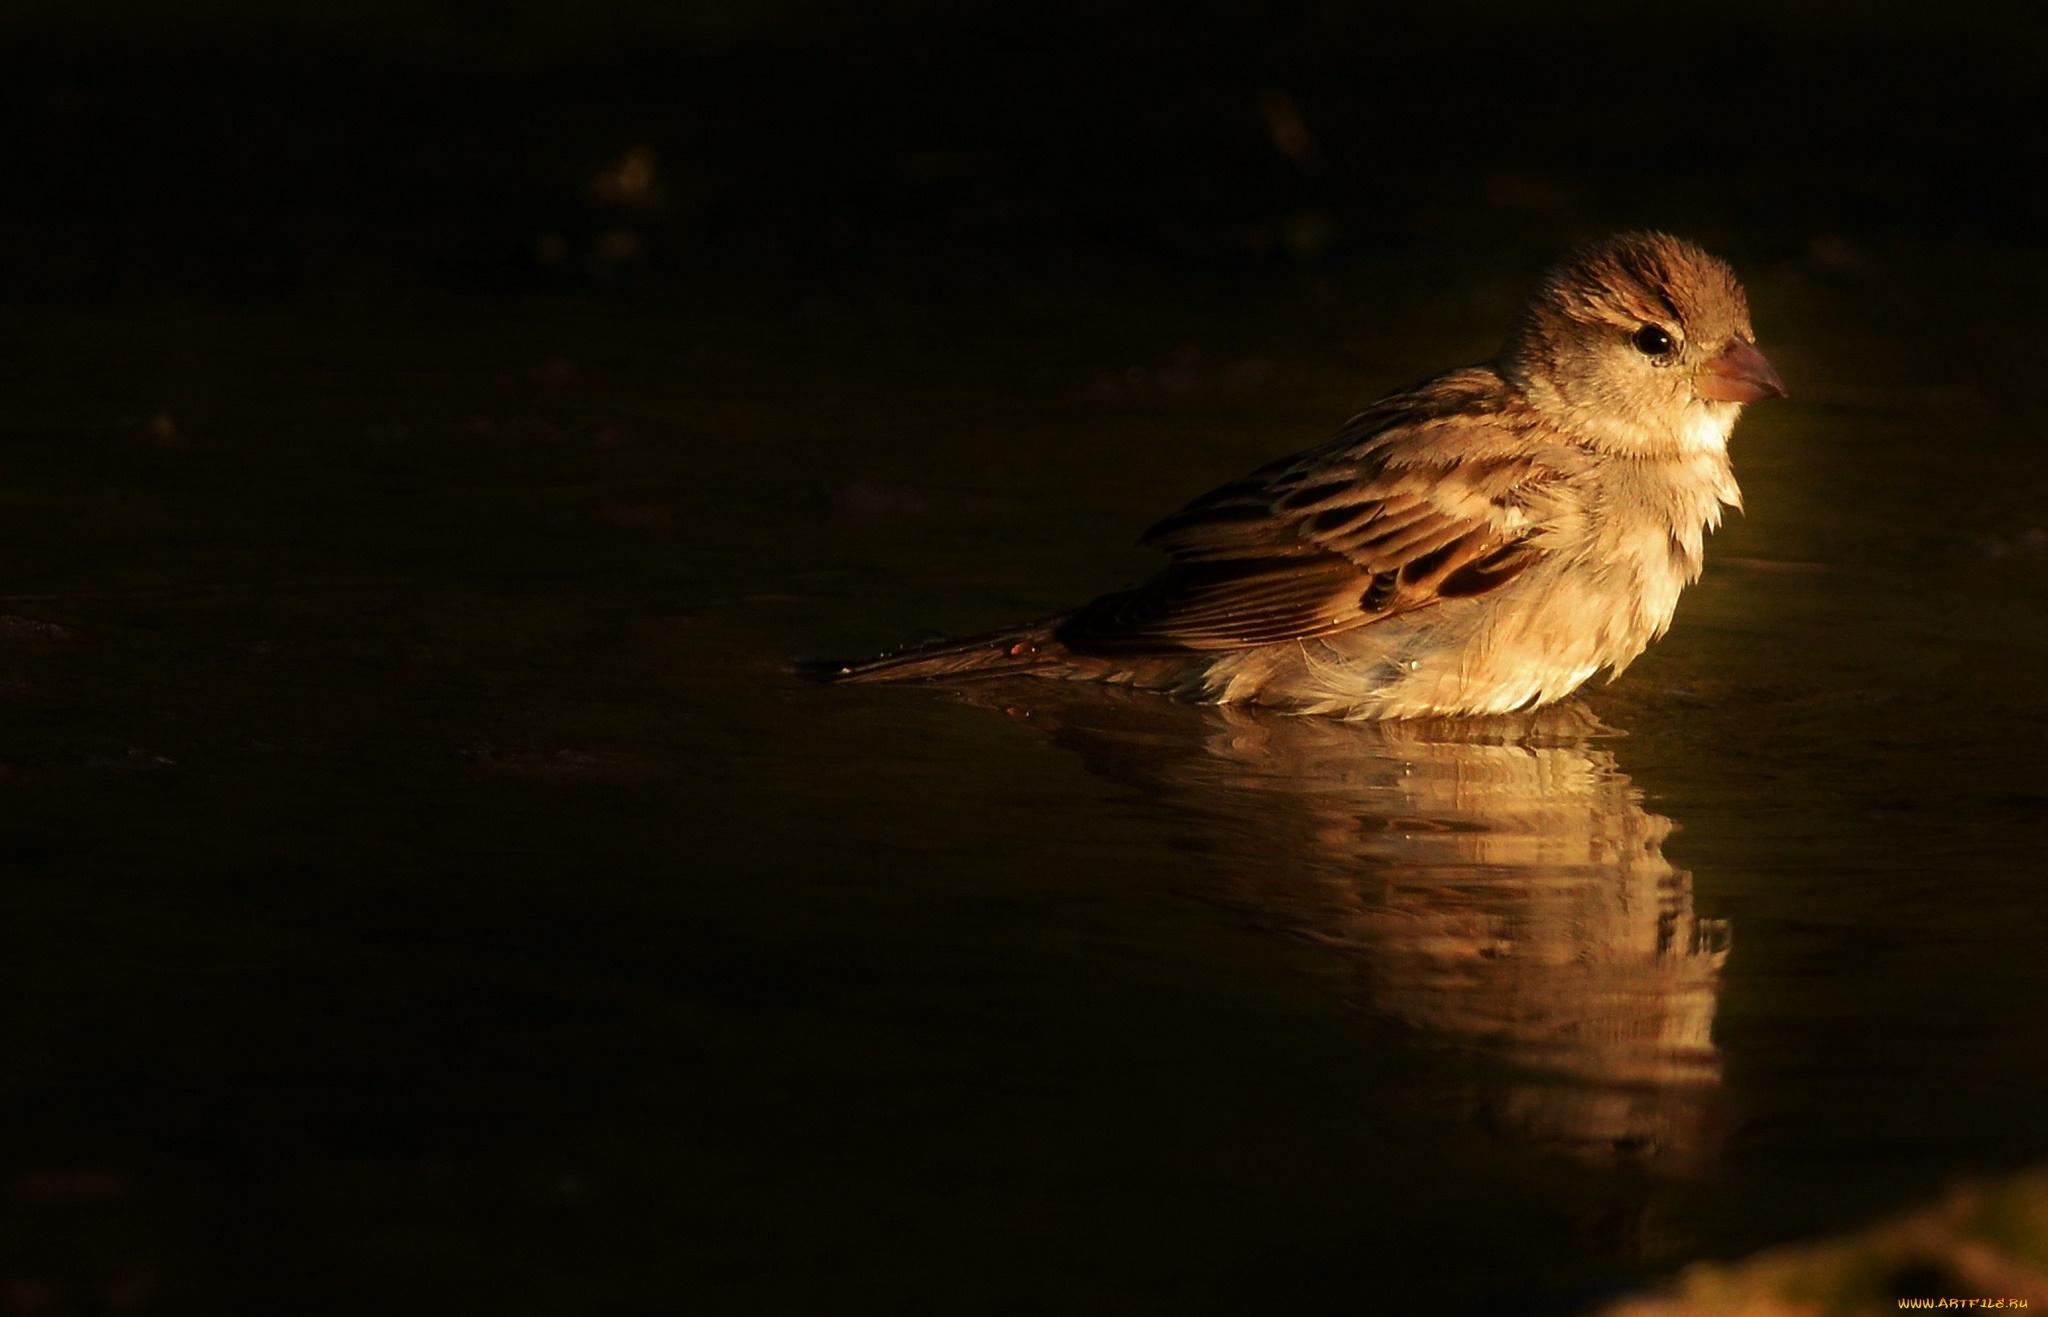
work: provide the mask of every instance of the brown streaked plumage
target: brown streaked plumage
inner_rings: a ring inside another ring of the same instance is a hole
[[[1680,591],[1700,574],[1704,536],[1739,499],[1725,445],[1742,403],[1783,394],[1783,385],[1754,343],[1745,295],[1728,266],[1685,241],[1650,232],[1620,235],[1575,251],[1547,272],[1493,361],[1452,371],[1384,398],[1316,449],[1271,464],[1196,499],[1144,535],[1170,559],[1154,579],[1034,626],[867,661],[814,665],[808,671],[826,681],[940,680],[1015,673],[1128,684],[1201,698],[1360,718],[1496,713],[1553,702],[1603,668],[1618,672],[1668,626]]]

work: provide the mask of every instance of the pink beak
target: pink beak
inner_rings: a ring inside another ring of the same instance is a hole
[[[1737,337],[1720,353],[1703,364],[1694,381],[1695,396],[1703,399],[1744,403],[1786,395],[1787,391],[1779,375],[1760,351],[1749,341]]]

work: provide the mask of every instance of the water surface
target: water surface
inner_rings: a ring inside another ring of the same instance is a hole
[[[2033,331],[1996,289],[1964,309],[2014,328],[1968,351],[1883,313],[1878,295],[1767,269],[1752,276],[1761,334],[1795,393],[1744,418],[1735,452],[1751,510],[1718,535],[1674,631],[1617,682],[1536,720],[1359,728],[1046,685],[942,691],[804,686],[789,661],[1044,615],[1148,571],[1135,531],[1209,484],[1314,441],[1380,391],[1491,348],[1514,285],[1381,276],[1239,301],[1024,293],[974,313],[870,301],[775,315],[590,304],[9,313],[0,681],[11,1276],[73,1306],[318,1311],[1570,1311],[1684,1262],[1850,1225],[1972,1170],[2005,1170],[2048,1155],[2042,670],[2048,670],[2040,418],[2018,390]]]

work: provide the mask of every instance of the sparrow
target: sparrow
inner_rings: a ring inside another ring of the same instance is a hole
[[[1783,381],[1755,344],[1746,296],[1730,265],[1664,232],[1615,235],[1572,251],[1545,272],[1492,360],[1446,372],[1382,398],[1317,448],[1273,462],[1195,499],[1144,533],[1170,560],[1154,578],[1042,622],[862,661],[809,663],[806,674],[827,682],[947,681],[1014,674],[1122,684],[1220,704],[1249,704],[1357,720],[1500,714],[1557,702],[1603,669],[1617,675],[1670,625],[1681,591],[1702,573],[1704,538],[1741,499],[1726,446],[1743,404],[1785,394]]]

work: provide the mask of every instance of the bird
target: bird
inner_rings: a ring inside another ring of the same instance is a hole
[[[823,683],[950,682],[1016,675],[1122,684],[1200,701],[1356,720],[1478,716],[1527,711],[1561,700],[1603,669],[1615,677],[1670,626],[1682,590],[1702,574],[1705,536],[1742,503],[1727,444],[1743,405],[1786,394],[1782,378],[1756,345],[1746,294],[1728,263],[1667,232],[1627,232],[1576,247],[1544,271],[1493,359],[1438,374],[1379,399],[1321,444],[1206,492],[1152,526],[1140,541],[1164,551],[1169,561],[1151,580],[1035,623],[862,660],[811,662],[800,670]]]

